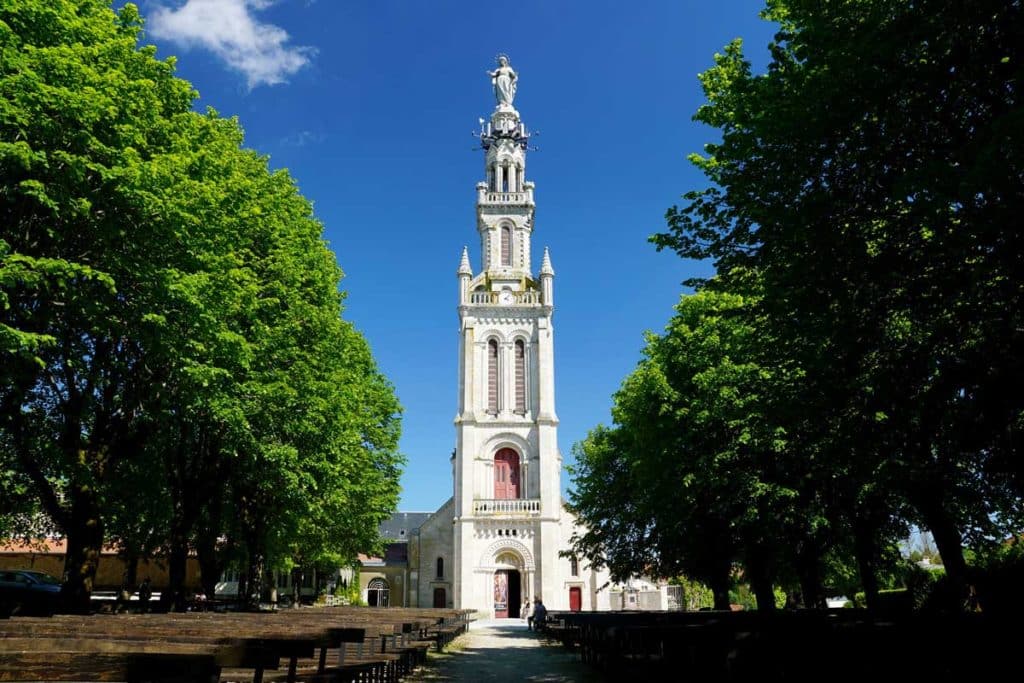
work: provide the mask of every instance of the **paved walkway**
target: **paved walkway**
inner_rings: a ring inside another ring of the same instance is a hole
[[[451,644],[444,653],[438,654],[431,652],[429,662],[410,679],[417,682],[454,681],[520,682],[527,681],[538,683],[589,683],[603,680],[596,671],[580,662],[578,654],[570,652],[557,644],[545,644],[542,638],[526,629],[525,622],[516,619],[473,621],[469,631]]]

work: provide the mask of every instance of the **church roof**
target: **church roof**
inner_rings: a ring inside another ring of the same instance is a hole
[[[379,524],[379,533],[382,539],[394,541],[405,541],[434,513],[426,512],[396,512],[388,519]]]

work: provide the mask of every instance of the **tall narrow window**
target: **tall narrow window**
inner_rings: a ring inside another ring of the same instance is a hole
[[[511,266],[512,241],[511,228],[507,226],[503,226],[501,229],[501,264],[507,266]]]
[[[496,452],[494,460],[494,499],[516,499],[520,497],[519,469],[519,454],[511,448],[505,448]],[[502,535],[501,529],[498,535]]]
[[[570,568],[571,576],[576,577],[579,575],[579,565],[577,557],[573,556],[570,559]]]
[[[498,414],[498,345],[497,341],[492,339],[488,342],[487,353],[487,369],[488,383],[487,412],[493,415]]]
[[[444,577],[444,561],[443,557],[438,557],[436,561],[436,578],[440,579]]]
[[[525,343],[521,340],[515,341],[514,358],[515,400],[515,412],[519,414],[525,414],[526,410],[525,357]]]

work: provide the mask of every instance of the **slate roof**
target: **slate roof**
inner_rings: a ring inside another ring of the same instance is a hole
[[[433,512],[397,512],[379,525],[379,535],[386,540],[405,542],[424,523],[430,518]]]

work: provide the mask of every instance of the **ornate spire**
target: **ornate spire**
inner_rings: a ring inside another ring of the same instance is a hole
[[[469,260],[468,252],[468,248],[464,246],[458,271],[459,276],[464,274],[471,276],[472,272]]]
[[[545,246],[540,273],[542,275],[549,275],[553,276],[555,273],[551,264],[548,248]]]

